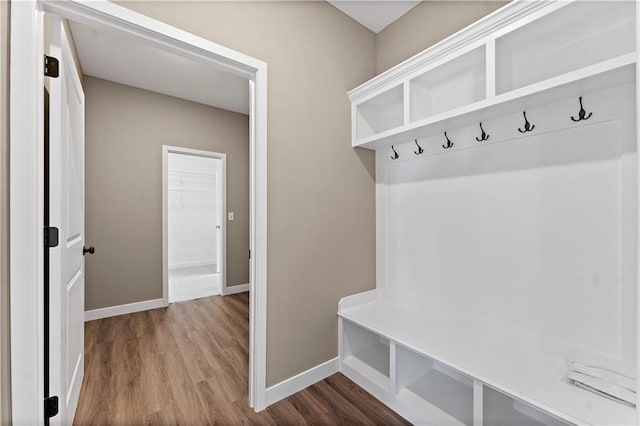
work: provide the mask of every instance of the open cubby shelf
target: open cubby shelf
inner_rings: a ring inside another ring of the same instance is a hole
[[[442,365],[414,352],[396,345],[397,398],[404,403],[417,408],[420,413],[424,413],[424,421],[439,424],[473,426],[473,381]]]
[[[496,89],[498,94],[504,93],[542,81],[635,51],[635,11],[633,2],[626,2],[613,4],[602,2],[575,2],[496,39]],[[567,25],[572,22],[580,25]]]
[[[400,391],[398,395],[398,399],[424,413],[426,421],[430,421],[436,424],[459,425],[472,426],[473,422],[472,416],[473,412],[472,401],[472,388],[455,381],[436,370],[432,370],[420,378],[409,387]]]
[[[367,330],[349,323],[344,325],[346,330],[344,343],[345,351],[345,355],[342,361],[348,367],[362,375],[369,378],[377,386],[384,390],[389,390],[390,366],[390,352],[389,341]]]
[[[567,423],[546,414],[533,408],[529,405],[523,403],[497,391],[489,387],[485,386],[483,389],[483,424],[494,426],[566,426]]]
[[[543,105],[572,96],[577,97],[584,94],[626,84],[635,80],[637,54],[630,53],[575,71],[548,79],[532,85],[510,91],[497,96],[433,115],[391,130],[371,135],[355,142],[354,146],[374,149],[387,148],[391,145],[409,142],[454,128],[461,127]]]
[[[374,97],[368,101],[358,106],[356,110],[357,130],[358,138],[363,138],[367,137],[402,126],[404,124],[403,111],[404,105],[403,86],[398,86]]]
[[[356,359],[372,368],[387,378],[389,377],[389,345],[382,342],[377,342],[371,346],[363,349],[351,356]]]
[[[501,338],[472,331],[453,321],[449,322],[440,316],[410,311],[390,302],[377,300],[346,309],[340,309],[338,313],[343,324],[341,337],[343,348],[341,358],[342,372],[414,423],[474,425],[474,413],[484,412],[488,420],[484,426],[504,425],[529,418],[546,425],[584,424],[603,425],[630,425],[636,422],[635,409],[572,386],[559,379],[565,360],[532,351],[526,347],[506,346]],[[378,373],[371,375],[362,369],[362,365],[367,365],[363,359],[381,359],[372,352],[378,352],[380,339],[389,343],[389,351],[396,354],[390,357],[389,372],[384,374],[374,367],[367,366]],[[475,401],[482,401],[482,395],[473,395],[490,387],[489,396],[480,407]],[[358,346],[359,361],[349,350],[354,341]],[[369,347],[372,353],[363,358],[362,350]],[[362,346],[363,339],[372,344]],[[377,385],[379,389],[372,389],[371,384]]]
[[[517,111],[567,92],[578,95],[595,84],[601,89],[621,84],[618,77],[635,78],[634,66],[621,73],[619,69],[635,65],[637,58],[635,44],[635,2],[574,1],[557,3],[546,8],[547,12],[534,20],[522,19],[522,25],[513,25],[498,35],[485,37],[482,44],[462,53],[451,54],[448,58],[432,62],[392,83],[392,87],[385,85],[361,98],[356,94],[364,85],[350,93],[354,109],[352,146],[376,149],[406,142],[454,127]],[[410,58],[404,65],[409,69],[414,69]]]
[[[416,122],[435,115],[456,109],[462,106],[478,102],[486,98],[486,80],[485,71],[486,67],[485,48],[483,46],[458,57],[434,69],[424,73],[410,80],[410,122]]]

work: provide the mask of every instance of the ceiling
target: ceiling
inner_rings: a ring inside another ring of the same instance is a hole
[[[126,34],[97,29],[75,22],[69,22],[83,72],[87,75],[207,105],[245,114],[249,114],[249,85],[246,79],[151,45],[146,41]],[[372,31],[377,33],[419,4],[421,0],[326,0],[331,4]]]
[[[249,114],[249,85],[247,79],[222,71],[212,66],[158,48],[139,38],[121,33],[99,30],[74,22],[69,22],[83,72],[87,75],[207,105],[245,114]]]
[[[420,3],[420,0],[336,0],[326,0],[331,4],[349,16],[375,33],[379,32],[405,14],[411,9]]]

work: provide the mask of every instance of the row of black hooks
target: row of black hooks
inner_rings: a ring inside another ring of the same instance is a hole
[[[579,98],[580,109],[578,113],[578,117],[571,116],[570,119],[575,122],[587,120],[593,116],[593,112],[587,113],[583,106],[582,95]],[[521,133],[527,133],[532,131],[536,128],[535,124],[530,123],[526,115],[526,111],[523,111],[523,115],[525,122],[522,128],[516,129]],[[481,121],[479,125],[481,133],[480,137],[475,137],[476,141],[481,142],[488,140],[490,136],[483,128]],[[445,130],[444,135],[447,143],[442,145],[442,149],[451,149],[455,144],[449,138]],[[420,155],[424,153],[424,149],[419,145],[417,139],[414,140],[418,150],[413,152],[416,155]],[[394,154],[391,157],[392,161],[398,159],[399,155],[392,144],[391,148]]]

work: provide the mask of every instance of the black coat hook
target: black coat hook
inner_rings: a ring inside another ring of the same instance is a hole
[[[444,134],[447,141],[447,144],[441,146],[445,149],[448,149],[454,146],[454,143],[450,141],[448,137],[446,132],[445,130]]]
[[[532,131],[535,127],[535,126],[528,122],[528,120],[526,116],[526,111],[523,111],[523,115],[525,119],[524,130],[520,128],[518,128],[518,130],[520,133],[524,133]]]
[[[391,147],[394,153],[394,155],[390,157],[393,160],[395,160],[399,158],[399,154],[396,151],[393,145]]]
[[[418,151],[414,151],[414,154],[417,155],[421,155],[424,151],[422,147],[418,144],[417,139],[414,140],[414,141],[418,148]]]
[[[488,140],[490,136],[484,130],[482,126],[482,124],[480,121],[479,126],[482,132],[480,138],[476,137],[475,139],[479,142]]]
[[[578,118],[576,119],[575,117],[571,116],[571,120],[575,122],[577,122],[589,119],[592,115],[594,113],[590,112],[586,116],[586,112],[583,107],[582,100],[582,96],[580,96],[579,99],[580,106],[580,110],[578,114]]]

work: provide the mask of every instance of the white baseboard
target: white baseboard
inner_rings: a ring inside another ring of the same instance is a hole
[[[108,307],[87,311],[85,311],[85,321],[90,321],[105,318],[153,309],[165,307],[167,306],[163,299],[155,299],[151,300],[138,302],[127,304]]]
[[[168,303],[175,303],[187,301],[207,297],[219,295],[221,294],[220,288],[217,284],[216,286],[212,288],[196,289],[188,291],[183,291],[172,293],[170,292],[169,298],[170,302]]]
[[[228,287],[225,288],[227,289],[223,289],[223,295],[229,295],[239,293],[246,292],[250,290],[250,284],[243,284],[239,285],[236,285]]]
[[[339,370],[339,358],[336,357],[301,373],[273,386],[269,387],[266,391],[265,398],[267,407],[316,383],[338,372]]]
[[[218,263],[214,260],[199,260],[201,261],[197,261],[185,262],[169,264],[168,268],[171,269],[177,269],[190,267],[207,266],[214,266]]]

